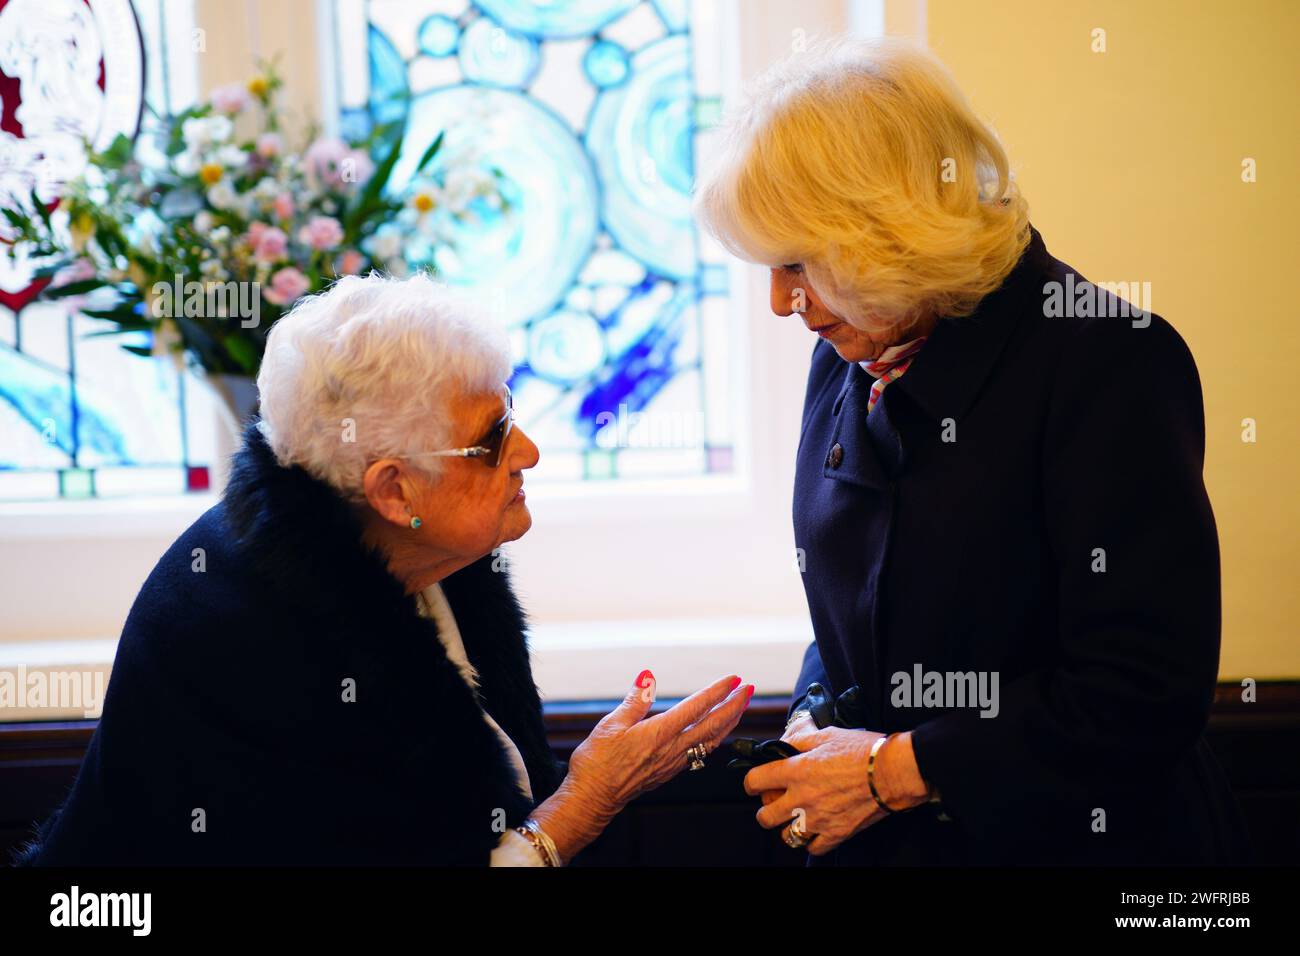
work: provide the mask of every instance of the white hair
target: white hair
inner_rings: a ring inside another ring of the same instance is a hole
[[[319,294],[303,299],[270,329],[258,380],[262,431],[281,466],[298,465],[351,500],[361,498],[364,471],[373,460],[447,448],[453,439],[452,405],[459,398],[501,387],[512,371],[506,332],[484,311],[422,272],[404,280],[372,275],[343,277]],[[411,463],[431,478],[439,473],[443,459],[429,456]]]

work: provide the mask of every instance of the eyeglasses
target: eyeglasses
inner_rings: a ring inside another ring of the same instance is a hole
[[[512,393],[507,385],[506,389],[507,407],[506,414],[494,424],[486,436],[474,445],[462,448],[424,452],[401,457],[409,458],[428,457],[473,457],[482,459],[490,468],[497,468],[501,461],[505,445],[513,425],[513,406]]]

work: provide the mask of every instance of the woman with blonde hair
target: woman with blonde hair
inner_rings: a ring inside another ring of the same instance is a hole
[[[1007,154],[939,62],[904,41],[844,41],[818,46],[769,70],[728,124],[721,156],[697,191],[698,212],[709,230],[735,254],[771,268],[771,310],[798,319],[817,336],[805,398],[794,491],[794,534],[807,559],[804,581],[816,638],[804,657],[785,738],[799,754],[749,770],[745,789],[764,798],[757,820],[821,861],[842,863],[1223,862],[1248,854],[1236,804],[1203,736],[1217,674],[1220,628],[1218,536],[1202,477],[1204,422],[1199,378],[1191,354],[1169,323],[1091,284],[1047,252],[1013,180]]]

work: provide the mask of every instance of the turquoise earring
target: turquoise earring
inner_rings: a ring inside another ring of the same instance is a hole
[[[422,524],[422,520],[417,516],[412,516],[410,520],[410,525],[411,529],[416,530],[420,528]]]

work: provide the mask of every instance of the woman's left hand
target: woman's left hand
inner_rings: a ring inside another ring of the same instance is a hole
[[[765,828],[783,827],[802,817],[802,833],[811,838],[806,850],[813,855],[823,855],[887,815],[871,796],[866,766],[872,746],[883,734],[865,730],[828,728],[789,735],[786,740],[802,752],[797,756],[764,764],[750,770],[744,780],[746,791],[752,795],[763,794],[765,805],[758,811],[757,820]],[[929,793],[912,756],[910,734],[898,734],[878,751],[874,775],[877,790],[892,810],[902,810],[925,802]]]

